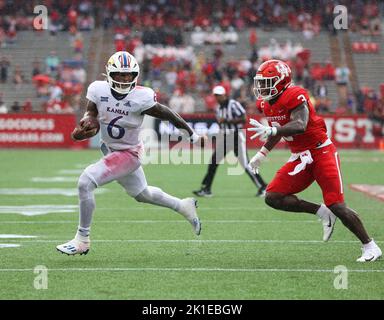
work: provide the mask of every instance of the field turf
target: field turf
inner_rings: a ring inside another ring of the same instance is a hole
[[[43,195],[13,194],[4,194],[6,190],[19,188],[58,189],[76,189],[77,172],[100,157],[98,150],[80,151],[1,150],[0,211],[0,271],[0,299],[246,299],[384,299],[384,261],[364,265],[354,261],[361,253],[359,241],[338,221],[330,242],[322,243],[322,226],[316,217],[308,214],[279,212],[267,207],[261,198],[255,198],[256,190],[246,175],[227,175],[227,164],[219,167],[213,188],[214,198],[199,199],[199,212],[203,228],[201,237],[194,236],[191,227],[181,216],[167,209],[139,203],[130,198],[116,182],[103,187],[105,192],[96,195],[97,206],[92,227],[92,247],[87,256],[66,256],[56,251],[55,246],[71,239],[74,235],[78,221],[77,208],[71,212],[29,216],[7,212],[7,206],[60,205],[77,206],[77,196]],[[384,250],[384,202],[349,189],[348,184],[384,184],[384,153],[367,151],[341,151],[342,169],[347,203],[359,213],[371,235]],[[169,165],[149,164],[144,167],[149,185],[157,186],[178,197],[192,197],[191,191],[198,188],[207,165]],[[275,151],[260,172],[269,181],[275,172],[289,156],[288,151]],[[35,290],[35,267],[41,265],[48,269],[47,289]],[[335,289],[334,282],[338,274],[334,273],[335,267],[341,265],[347,268],[348,289]],[[313,185],[301,194],[303,198],[318,202],[322,201],[321,192],[317,185]],[[71,181],[35,182],[53,177],[64,177]],[[33,238],[15,238],[11,235],[36,236]],[[4,247],[4,244],[18,244],[20,247]]]

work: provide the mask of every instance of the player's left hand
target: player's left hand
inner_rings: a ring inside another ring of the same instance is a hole
[[[263,125],[261,123],[254,119],[250,119],[249,123],[253,126],[253,128],[249,128],[246,130],[257,132],[253,135],[252,135],[250,139],[252,140],[259,136],[260,136],[261,139],[265,139],[269,136],[275,136],[277,132],[277,128]]]

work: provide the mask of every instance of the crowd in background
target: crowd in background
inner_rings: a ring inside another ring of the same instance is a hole
[[[140,32],[144,43],[177,44],[183,44],[182,32],[193,31],[197,27],[201,30],[211,32],[217,27],[224,31],[235,30],[239,31],[254,27],[260,27],[271,31],[278,27],[283,27],[293,31],[302,31],[309,37],[317,34],[321,30],[328,30],[334,33],[333,22],[333,9],[335,5],[346,5],[348,9],[349,29],[354,32],[371,35],[381,34],[380,11],[383,3],[377,0],[320,0],[316,1],[298,0],[245,0],[241,1],[233,0],[218,0],[214,1],[200,0],[191,1],[175,0],[155,0],[127,1],[105,0],[101,1],[79,0],[45,0],[43,4],[47,7],[50,19],[49,27],[52,32],[63,30],[70,30],[75,25],[80,30],[90,30],[97,26],[102,26],[106,28],[128,28]],[[41,5],[41,1],[0,0],[0,46],[6,37],[9,41],[16,37],[17,30],[32,29],[33,10],[36,5]]]
[[[136,54],[141,66],[141,83],[156,88],[160,101],[168,104],[178,112],[185,113],[200,111],[212,111],[216,104],[210,92],[214,85],[221,84],[251,112],[256,112],[254,97],[252,93],[253,77],[259,64],[269,58],[279,58],[287,61],[293,71],[295,83],[311,90],[313,102],[319,113],[367,112],[378,121],[384,121],[383,91],[376,92],[368,88],[362,88],[357,92],[347,92],[351,72],[346,65],[333,66],[331,61],[312,62],[310,49],[302,47],[300,43],[279,43],[271,37],[270,43],[258,47],[256,28],[271,31],[281,27],[294,31],[301,31],[306,39],[314,38],[322,30],[333,32],[333,8],[335,4],[348,5],[349,30],[370,36],[380,35],[380,13],[383,4],[373,0],[340,1],[326,0],[312,1],[298,0],[286,1],[280,0],[238,1],[234,0],[208,1],[154,0],[132,1],[46,0],[44,4],[49,12],[49,32],[53,36],[62,31],[68,32],[74,56],[69,61],[61,61],[55,52],[51,52],[44,61],[33,60],[33,74],[24,74],[19,65],[13,65],[10,57],[0,56],[0,83],[12,81],[17,89],[22,83],[29,82],[33,83],[44,110],[48,112],[73,112],[77,108],[86,78],[82,33],[100,27],[113,31],[116,51],[125,50]],[[40,1],[0,0],[0,48],[15,45],[18,30],[32,29],[33,9]],[[249,50],[240,57],[232,58],[225,56],[225,45],[236,45],[240,32],[249,32]],[[337,105],[328,98],[329,86],[336,85],[344,96],[344,106]],[[31,109],[30,100],[9,106],[9,111],[27,111]],[[214,47],[213,54],[209,55],[202,51],[190,49],[189,44],[198,46],[209,45]],[[191,34],[191,43],[186,43],[185,31]],[[0,113],[5,107],[0,93]],[[204,109],[198,108],[202,100]]]

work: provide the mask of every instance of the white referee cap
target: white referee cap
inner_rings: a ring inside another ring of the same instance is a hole
[[[225,95],[226,93],[226,91],[224,87],[222,86],[216,86],[212,89],[214,90],[212,91],[214,95]]]

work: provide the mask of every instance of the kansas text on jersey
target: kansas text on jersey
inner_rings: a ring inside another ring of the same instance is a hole
[[[140,113],[152,107],[157,103],[155,93],[151,88],[138,86],[119,101],[111,93],[111,89],[106,81],[95,81],[89,85],[86,98],[96,104],[98,112],[98,117],[100,125],[101,142],[106,144],[110,148],[116,150],[123,150],[135,147],[140,143],[139,138],[140,129],[144,116]]]

